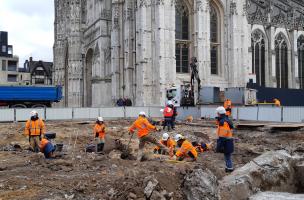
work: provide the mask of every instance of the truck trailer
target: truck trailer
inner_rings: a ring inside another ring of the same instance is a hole
[[[62,98],[62,87],[60,86],[0,86],[0,106],[6,106],[12,108],[34,108],[51,107],[51,106],[53,102],[59,102]]]

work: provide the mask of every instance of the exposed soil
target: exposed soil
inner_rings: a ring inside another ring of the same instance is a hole
[[[0,124],[0,199],[121,199],[145,199],[144,190],[146,186],[144,179],[152,175],[159,182],[157,190],[172,193],[173,199],[185,199],[182,188],[184,175],[193,168],[209,168],[219,179],[225,175],[223,155],[211,151],[200,154],[197,163],[177,163],[167,162],[165,156],[155,156],[151,153],[153,148],[152,144],[147,146],[148,161],[142,162],[120,158],[121,151],[117,149],[114,141],[120,137],[122,133],[126,133],[119,139],[123,144],[127,144],[130,137],[127,133],[127,128],[131,124],[131,120],[121,120],[117,121],[107,121],[107,133],[105,154],[86,153],[84,148],[94,140],[92,132],[93,122],[86,123],[72,122],[46,122],[47,131],[56,132],[58,136],[53,143],[63,143],[64,145],[61,159],[46,160],[41,153],[37,154],[28,151],[28,139],[22,135],[24,123],[18,123]],[[267,129],[258,131],[246,130],[235,131],[235,152],[233,156],[235,167],[239,167],[266,151],[277,149],[293,149],[304,142],[304,135],[301,130],[292,132],[281,132],[271,133]],[[191,141],[215,142],[215,128],[189,125],[177,125],[175,133],[182,133]],[[138,141],[134,135],[130,144],[131,153],[136,157]],[[153,134],[160,138],[162,131]],[[199,120],[194,123],[203,123]],[[19,144],[22,149],[17,149]]]

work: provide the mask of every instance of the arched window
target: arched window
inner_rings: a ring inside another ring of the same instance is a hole
[[[211,74],[218,74],[219,72],[219,64],[220,46],[220,37],[221,39],[220,32],[221,34],[220,27],[220,18],[219,11],[217,7],[211,3],[210,6],[210,40],[211,46],[210,50],[211,68]]]
[[[254,31],[252,34],[251,40],[252,58],[252,73],[255,74],[256,74],[256,83],[261,86],[265,86],[265,41],[263,33],[260,31]]]
[[[281,33],[276,37],[275,41],[275,45],[276,63],[276,72],[277,88],[288,88],[288,50],[287,43],[282,33]]]
[[[302,89],[304,89],[304,36],[302,35],[298,38],[297,42],[298,56],[298,72],[300,87]]]
[[[188,73],[189,71],[189,46],[190,42],[189,37],[189,11],[186,4],[185,4],[184,0],[181,0],[177,1],[175,6],[176,10],[175,21],[175,29],[176,49],[176,72],[179,73]]]

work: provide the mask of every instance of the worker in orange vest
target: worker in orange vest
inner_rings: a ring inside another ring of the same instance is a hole
[[[274,98],[273,101],[276,107],[280,107],[281,106],[281,102],[276,98]]]
[[[224,103],[224,107],[226,110],[226,114],[229,118],[231,116],[232,110],[232,103],[230,99],[226,99]]]
[[[135,130],[137,130],[137,134],[139,141],[139,147],[137,160],[140,161],[144,160],[143,159],[144,153],[143,154],[144,147],[146,143],[152,143],[160,147],[160,149],[165,150],[163,151],[168,151],[166,147],[157,141],[157,139],[149,134],[149,133],[151,130],[156,131],[158,131],[157,127],[152,125],[148,120],[146,117],[146,116],[145,112],[141,111],[139,114],[139,116],[129,129],[129,134],[134,134]]]
[[[40,150],[40,152],[44,153],[45,158],[50,159],[48,158],[53,158],[55,157],[54,154],[55,149],[52,143],[46,138],[42,138],[39,146]]]
[[[177,134],[175,137],[175,141],[177,142],[177,146],[180,147],[177,151],[174,158],[175,159],[179,161],[181,161],[185,159],[190,159],[190,161],[196,161],[197,159],[198,154],[194,146],[180,134]]]
[[[105,142],[105,126],[104,121],[102,117],[97,117],[93,132],[94,132],[95,139],[96,143],[96,152],[102,152],[104,148]]]
[[[217,125],[217,137],[218,135],[216,151],[220,153],[224,153],[224,155],[226,166],[225,171],[227,172],[231,172],[234,170],[232,161],[231,156],[234,150],[234,145],[232,129],[234,128],[232,123],[226,114],[226,109],[223,107],[218,107],[216,110],[217,115],[218,115],[216,123]]]
[[[25,130],[24,134],[29,137],[29,139],[30,149],[34,152],[39,152],[39,147],[41,139],[45,132],[45,125],[43,121],[38,117],[38,112],[34,110],[30,112],[30,119],[26,121]]]
[[[175,149],[176,145],[176,142],[172,139],[170,137],[168,133],[164,133],[161,140],[160,139],[160,143],[169,148],[169,154],[171,158],[172,156],[173,158]],[[157,146],[154,149],[154,153],[165,154],[167,153],[165,152],[164,152],[159,148],[161,147]]]
[[[198,153],[202,153],[206,151],[209,151],[211,148],[211,143],[206,143],[202,142],[200,143],[195,141],[193,142],[192,143],[192,144],[196,149]]]
[[[168,103],[163,111],[164,120],[163,127],[164,131],[167,125],[168,131],[170,131],[170,129],[174,129],[173,120],[175,112],[174,114],[174,108],[173,103],[172,101],[168,101]]]

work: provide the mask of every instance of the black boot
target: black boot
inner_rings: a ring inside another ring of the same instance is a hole
[[[98,144],[97,145],[97,153],[100,152],[102,152],[104,148],[104,143],[100,143]]]

